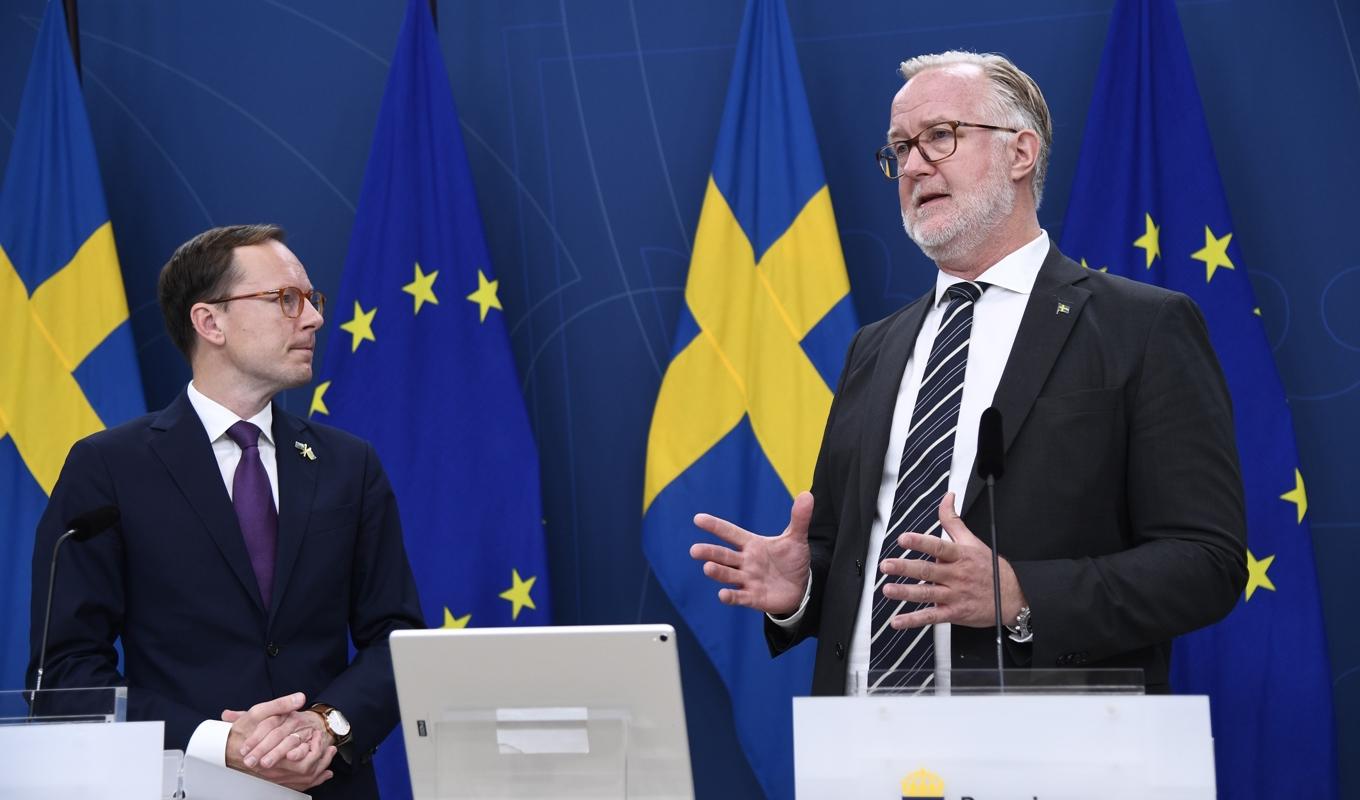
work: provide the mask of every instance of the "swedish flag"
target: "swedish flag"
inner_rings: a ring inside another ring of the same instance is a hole
[[[123,284],[88,120],[67,37],[61,2],[48,2],[20,105],[16,130],[0,192],[0,689],[21,687],[28,653],[29,600],[33,533],[70,447],[79,439],[145,411]]]
[[[644,548],[658,579],[720,673],[731,696],[738,736],[754,771],[769,797],[793,796],[791,697],[809,690],[814,645],[806,642],[773,662],[766,649],[760,614],[718,604],[715,590],[687,554],[697,532],[690,520],[701,509],[753,530],[772,533],[785,527],[791,498],[809,487],[840,364],[856,326],[842,253],[788,22],[781,0],[752,0],[746,8],[711,174],[701,212],[672,359],[663,378],[649,435],[644,494]]]
[[[1231,391],[1248,512],[1248,585],[1236,609],[1221,623],[1175,641],[1171,682],[1178,692],[1210,695],[1220,796],[1233,798],[1334,797],[1337,791],[1330,676],[1304,490],[1289,410],[1247,274],[1247,265],[1238,247],[1183,36],[1172,0],[1119,0],[1112,19],[1064,229],[1062,247],[1092,269],[1104,269],[1186,293],[1200,305]]]
[[[500,283],[490,261],[451,88],[426,0],[409,0],[379,114],[337,302],[330,316],[338,319],[310,409],[312,415],[369,439],[382,457],[398,499],[408,552],[428,621],[434,627],[543,625],[551,623],[537,456],[501,310]],[[378,773],[385,798],[410,794],[399,730],[378,752]]]

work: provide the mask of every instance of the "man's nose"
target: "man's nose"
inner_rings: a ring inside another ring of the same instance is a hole
[[[912,146],[902,166],[903,174],[914,180],[933,174],[935,170],[935,165],[924,158],[919,146]]]
[[[305,328],[316,328],[321,326],[324,322],[324,317],[312,302],[308,299],[303,299],[304,308],[300,318],[301,325]]]

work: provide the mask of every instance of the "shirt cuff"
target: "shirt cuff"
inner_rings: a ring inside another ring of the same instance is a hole
[[[186,757],[192,757],[217,766],[226,767],[226,754],[225,750],[232,724],[219,720],[204,720],[195,730],[190,739],[185,752]]]
[[[800,623],[804,615],[810,598],[811,582],[811,575],[809,574],[808,581],[804,595],[798,608],[789,617],[779,618],[767,613],[767,618],[773,623],[782,629],[787,630],[792,629]]]

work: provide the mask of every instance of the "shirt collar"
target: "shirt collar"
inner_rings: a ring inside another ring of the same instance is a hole
[[[208,435],[210,442],[215,442],[224,435],[229,428],[241,419],[234,412],[200,392],[191,381],[187,387],[187,396],[192,406],[199,417]],[[272,445],[272,403],[268,403],[261,411],[246,421],[250,422],[260,429],[264,438]]]
[[[975,282],[987,284],[991,287],[999,287],[1023,295],[1030,295],[1040,269],[1050,249],[1048,233],[1041,229],[1040,234],[1033,240],[1007,255],[979,275]],[[937,275],[935,298],[936,305],[943,299],[949,286],[963,281],[940,270]]]

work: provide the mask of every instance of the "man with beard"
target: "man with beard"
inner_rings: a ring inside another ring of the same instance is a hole
[[[694,523],[726,544],[699,543],[690,548],[726,603],[763,610],[770,649],[776,655],[812,635],[818,638],[812,693],[821,695],[926,686],[957,669],[996,667],[991,549],[977,535],[992,523],[973,470],[980,414],[993,405],[1004,418],[1006,477],[996,488],[1002,618],[1011,631],[1003,654],[1008,668],[1141,668],[1148,691],[1167,691],[1171,639],[1226,616],[1245,585],[1245,512],[1227,389],[1197,307],[1184,295],[1084,269],[1057,250],[1037,220],[1052,137],[1050,113],[1036,83],[1012,63],[998,55],[951,52],[912,58],[900,67],[905,84],[892,101],[887,145],[877,153],[884,176],[897,181],[905,232],[939,268],[934,290],[891,316],[861,329],[849,347],[809,492],[795,498],[788,527],[778,536],[761,536],[704,513]]]
[[[121,511],[116,526],[66,551],[54,587],[44,689],[128,685],[128,719],[165,721],[165,746],[323,798],[377,798],[371,754],[399,720],[388,638],[392,630],[423,627],[421,609],[403,544],[395,497],[371,445],[337,429],[293,416],[273,401],[278,392],[310,382],[317,329],[323,324],[324,300],[275,225],[241,225],[208,230],[179,247],[161,272],[157,291],[169,336],[191,364],[192,380],[167,408],[80,440],[73,446],[39,525],[33,565],[32,684],[38,661],[50,554],[68,519],[110,504]]]

